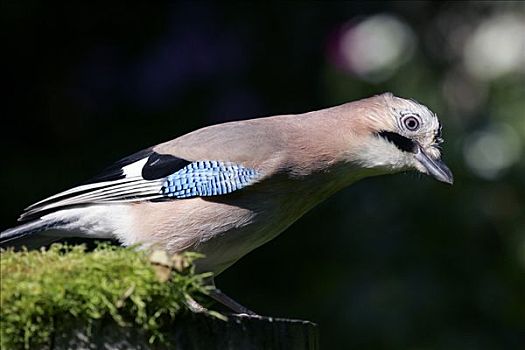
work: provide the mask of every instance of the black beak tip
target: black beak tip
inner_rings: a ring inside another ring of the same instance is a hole
[[[445,183],[449,185],[453,185],[454,181],[454,178],[452,173],[448,167],[443,163],[439,160],[439,167],[436,169],[428,169],[426,170],[430,170],[429,173],[433,178],[441,182]]]
[[[443,182],[450,185],[453,185],[454,181],[453,175],[450,171],[448,178],[446,178]]]
[[[429,174],[437,180],[441,182],[445,183],[449,185],[453,185],[454,181],[454,177],[451,171],[443,162],[439,161],[439,165],[438,169],[432,169],[433,171]]]

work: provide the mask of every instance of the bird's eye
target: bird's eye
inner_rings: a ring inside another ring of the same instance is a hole
[[[420,122],[419,119],[415,116],[411,114],[403,117],[402,120],[403,125],[409,130],[412,131],[418,130],[420,126]]]

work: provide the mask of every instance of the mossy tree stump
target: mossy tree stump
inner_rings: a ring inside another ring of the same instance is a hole
[[[102,245],[89,252],[81,246],[70,247],[61,245],[54,245],[48,250],[15,252],[11,250],[1,252],[1,277],[0,349],[160,349],[276,349],[309,350],[318,348],[318,332],[316,324],[306,321],[232,315],[225,316],[202,307],[194,308],[198,301],[206,303],[209,299],[205,296],[211,287],[206,284],[209,274],[195,274],[192,262],[198,256],[191,253],[169,257],[163,252],[147,253],[133,249]]]

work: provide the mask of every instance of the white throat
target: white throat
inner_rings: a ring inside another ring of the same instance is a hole
[[[400,150],[392,143],[380,137],[374,136],[369,137],[360,148],[359,152],[356,155],[356,160],[361,167],[374,169],[383,170],[387,173],[402,171],[410,168],[413,161],[411,154]]]

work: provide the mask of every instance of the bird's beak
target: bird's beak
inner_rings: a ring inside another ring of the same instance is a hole
[[[427,171],[429,175],[433,177],[437,180],[449,184],[453,184],[453,175],[451,171],[444,162],[440,159],[434,159],[426,153],[422,147],[418,145],[417,148],[417,152],[415,153],[415,157]]]

